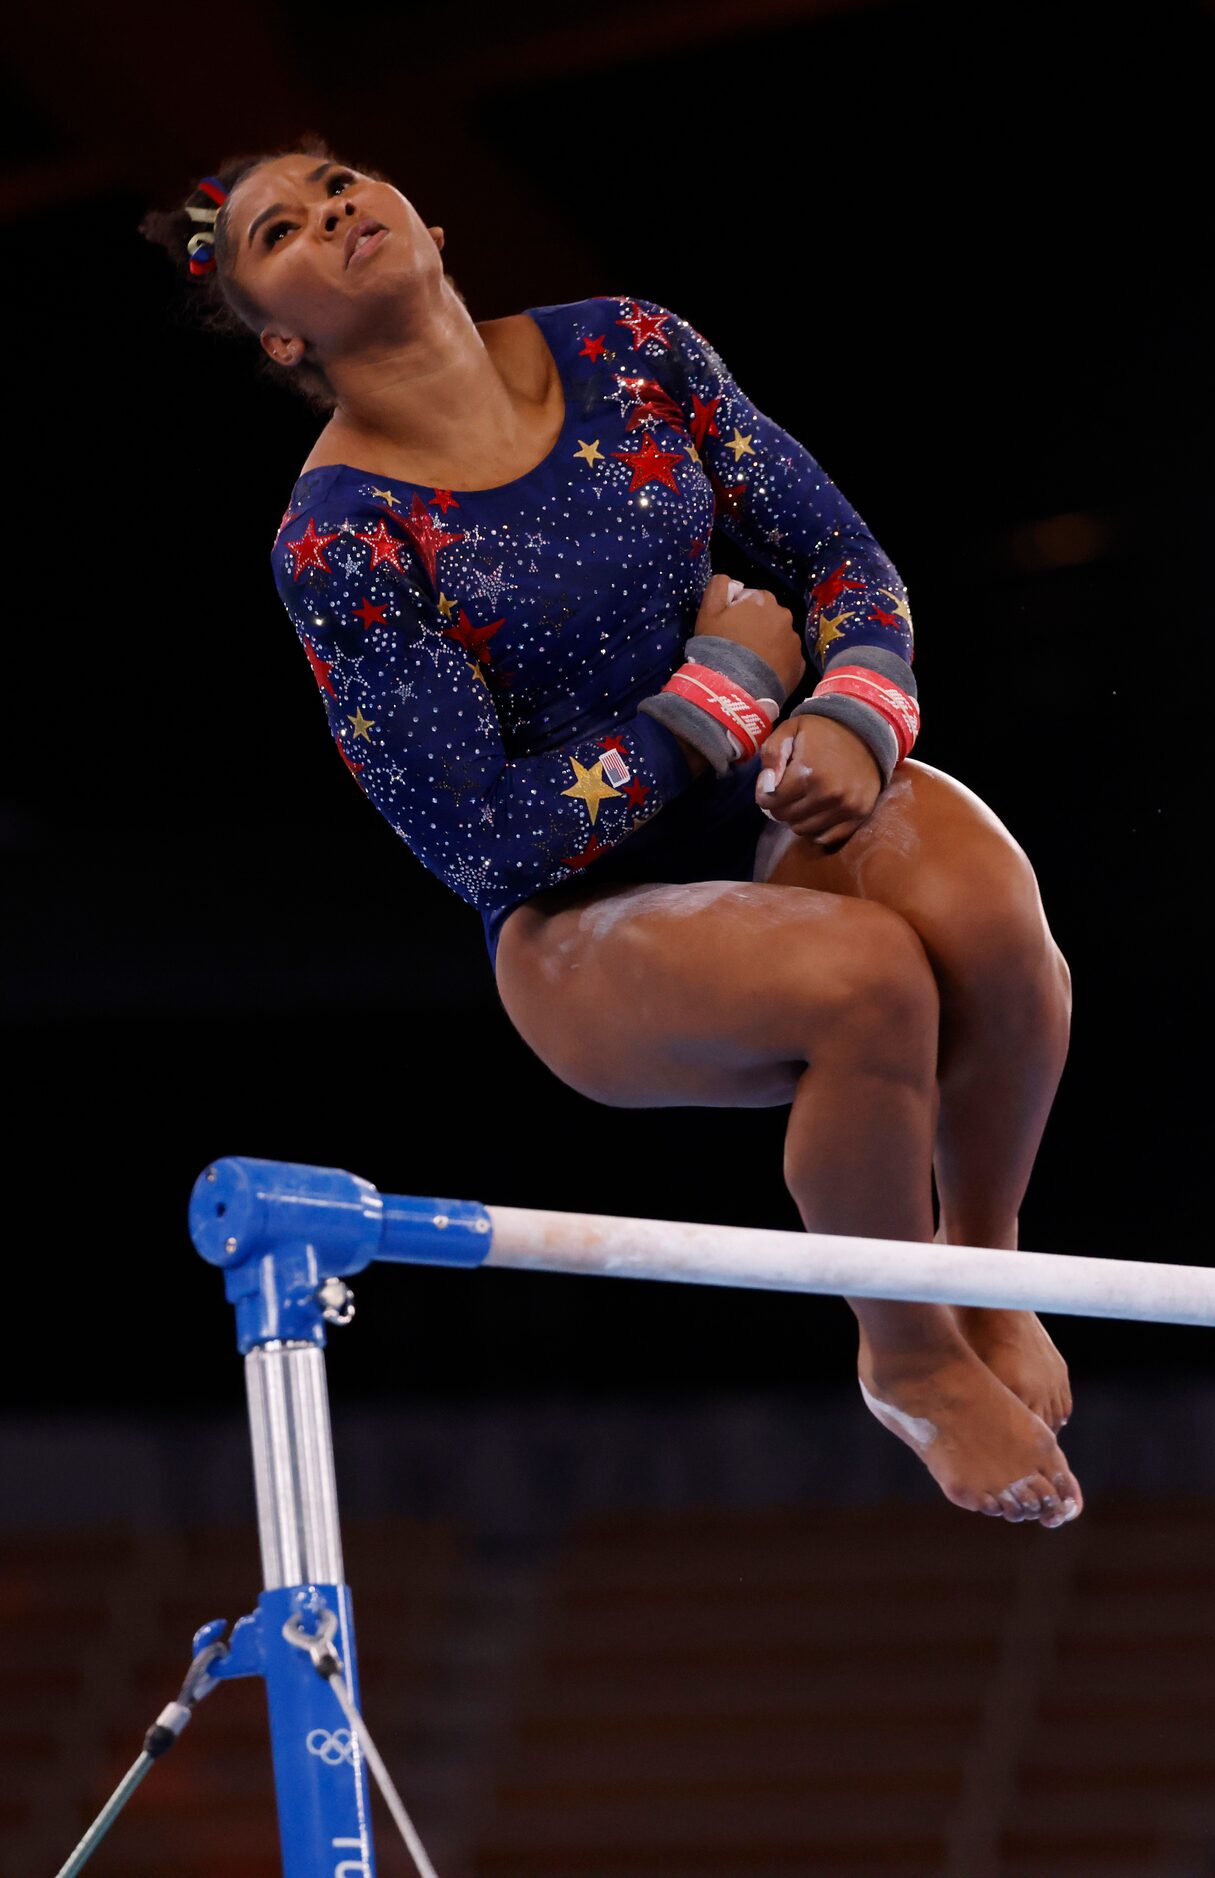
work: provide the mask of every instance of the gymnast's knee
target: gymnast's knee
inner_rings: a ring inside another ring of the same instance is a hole
[[[946,991],[986,991],[1003,996],[1035,996],[1071,1012],[1071,974],[1068,964],[1049,927],[1036,874],[1024,852],[1010,837],[996,845],[988,843],[920,880],[915,920]]]
[[[851,901],[847,942],[833,972],[827,1009],[824,1015],[822,969],[819,963],[818,1044],[808,1055],[812,1067],[817,1056],[848,1062],[853,1069],[898,1075],[901,1079],[930,1080],[934,1075],[940,1015],[939,989],[926,950],[912,925],[897,912],[876,902]]]

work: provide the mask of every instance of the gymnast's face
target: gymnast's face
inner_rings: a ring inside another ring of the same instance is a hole
[[[239,290],[260,310],[265,323],[260,335],[264,349],[279,363],[291,367],[310,344],[321,360],[357,349],[392,332],[426,276],[442,277],[443,229],[426,227],[408,200],[394,186],[343,165],[291,154],[258,166],[232,192],[226,209],[226,240],[220,264]]]

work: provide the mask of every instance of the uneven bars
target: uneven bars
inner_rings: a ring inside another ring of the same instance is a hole
[[[859,1297],[943,1303],[1197,1325],[1215,1325],[1215,1268],[886,1239],[482,1205],[472,1201],[380,1194],[370,1182],[340,1169],[230,1157],[213,1163],[197,1180],[191,1204],[191,1230],[200,1253],[229,1271],[229,1297],[243,1301],[242,1348],[278,1334],[298,1309],[307,1314],[319,1278],[342,1279],[376,1260],[471,1267],[478,1265]],[[286,1253],[279,1303],[272,1306],[269,1276],[257,1263]]]
[[[784,1290],[797,1292],[1046,1311],[1181,1324],[1215,1324],[1215,1269],[1101,1258],[904,1241],[488,1206],[492,1242],[486,1266]]]
[[[320,1637],[323,1621],[335,1626],[348,1686],[358,1688],[350,1589],[343,1582],[323,1349],[327,1324],[348,1322],[354,1306],[345,1278],[376,1260],[471,1267],[481,1265],[855,1296],[1033,1309],[1184,1324],[1215,1323],[1215,1269],[856,1237],[487,1206],[477,1202],[381,1194],[366,1180],[340,1169],[228,1156],[209,1165],[196,1180],[190,1202],[190,1232],[199,1253],[222,1270],[246,1367],[264,1585],[256,1610],[238,1621],[210,1673],[216,1677],[262,1675],[266,1682],[284,1878],[311,1878],[333,1869],[334,1848],[343,1848],[336,1872],[374,1878],[371,1823],[362,1753],[324,1762],[320,1748],[339,1741],[334,1693],[299,1643]],[[217,1639],[225,1626],[216,1622],[195,1635]]]

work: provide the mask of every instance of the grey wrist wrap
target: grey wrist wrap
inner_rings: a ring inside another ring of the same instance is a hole
[[[813,714],[831,718],[854,731],[868,747],[881,772],[883,789],[888,785],[898,760],[898,741],[892,727],[878,711],[860,699],[839,695],[829,695],[818,699],[811,697],[804,700],[789,713],[789,717]],[[842,651],[837,656],[842,663],[865,666],[893,680],[912,698],[918,698],[917,685],[908,662],[898,653],[886,648],[866,645]],[[822,677],[828,677],[833,660],[824,665]]]
[[[773,698],[780,709],[787,693],[769,664],[754,651],[728,638],[700,633],[689,638],[684,645],[684,659],[707,666],[735,682],[755,698]],[[718,777],[725,776],[734,758],[727,731],[719,721],[689,699],[664,691],[641,701],[636,709],[653,717],[705,755]]]

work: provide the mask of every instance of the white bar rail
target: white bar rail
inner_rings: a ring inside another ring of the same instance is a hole
[[[1112,1259],[562,1212],[488,1205],[493,1234],[486,1266],[872,1298],[1020,1309],[1190,1325],[1215,1325],[1215,1268]]]

